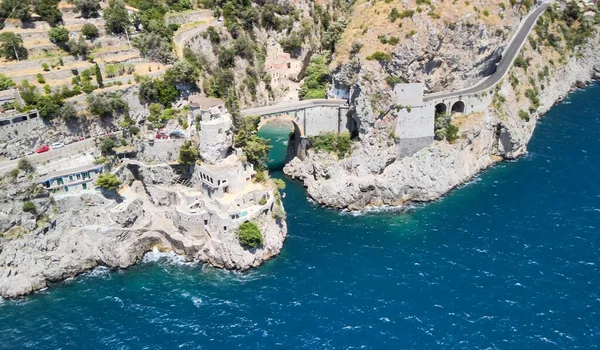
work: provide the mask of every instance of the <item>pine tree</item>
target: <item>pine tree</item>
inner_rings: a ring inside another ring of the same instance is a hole
[[[95,66],[95,70],[96,80],[99,87],[102,88],[103,86],[103,79],[101,73],[101,71],[98,65],[98,63],[96,63]]]

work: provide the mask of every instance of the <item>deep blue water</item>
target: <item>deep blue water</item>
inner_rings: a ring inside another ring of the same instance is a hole
[[[98,270],[84,277],[62,283],[38,294],[0,305],[0,349],[43,348],[163,349],[172,348],[249,349],[394,348],[490,348],[513,349],[598,348],[600,341],[600,243],[598,235],[600,224],[600,138],[600,84],[575,93],[541,120],[530,145],[530,153],[519,161],[497,165],[440,201],[401,212],[375,213],[359,216],[323,209],[307,201],[301,184],[289,181],[284,200],[289,220],[289,235],[281,255],[249,273],[227,272],[165,258],[152,256],[130,270],[113,272]]]

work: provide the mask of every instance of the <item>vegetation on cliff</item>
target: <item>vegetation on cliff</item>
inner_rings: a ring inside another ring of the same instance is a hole
[[[241,245],[247,248],[251,249],[256,248],[260,246],[264,243],[264,238],[258,227],[255,223],[247,221],[240,225],[238,229],[238,239]]]

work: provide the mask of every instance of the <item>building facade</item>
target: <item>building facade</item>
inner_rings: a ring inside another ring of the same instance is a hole
[[[39,180],[51,193],[62,194],[78,193],[82,191],[95,189],[94,182],[98,175],[102,173],[103,169],[103,164],[91,164],[48,174]]]

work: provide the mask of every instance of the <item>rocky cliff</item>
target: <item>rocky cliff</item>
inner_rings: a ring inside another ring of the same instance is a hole
[[[10,214],[0,217],[0,223],[5,233],[0,236],[0,297],[14,297],[44,288],[51,282],[56,282],[79,274],[100,265],[115,268],[125,268],[135,263],[147,252],[157,248],[163,251],[173,251],[189,260],[202,261],[218,267],[243,270],[260,265],[264,261],[279,253],[287,232],[285,220],[275,220],[268,209],[253,219],[260,229],[264,239],[263,245],[254,249],[244,249],[238,241],[234,229],[207,235],[191,235],[180,230],[174,222],[174,207],[181,203],[176,191],[178,175],[168,166],[141,167],[124,167],[117,171],[118,175],[127,185],[118,196],[104,196],[98,193],[66,196],[52,201],[45,191],[35,200],[38,210],[38,217],[44,216],[48,221],[36,220],[36,214],[23,212],[15,206],[31,195],[24,192],[29,186],[18,186],[25,190],[16,192],[13,197],[1,202],[1,212]]]
[[[544,40],[544,33],[536,29],[522,52],[521,63],[514,67],[500,84],[488,93],[493,94],[493,102],[485,113],[466,115],[453,115],[451,123],[458,128],[458,139],[450,143],[445,140],[434,142],[411,157],[396,157],[397,142],[389,135],[393,127],[394,114],[382,112],[393,102],[390,89],[382,88],[385,75],[380,68],[371,70],[358,59],[343,65],[336,72],[337,87],[344,86],[349,90],[352,108],[359,127],[359,136],[353,147],[351,156],[340,160],[334,155],[309,149],[305,160],[294,159],[285,166],[284,173],[303,181],[311,197],[325,206],[358,210],[371,205],[399,205],[408,201],[427,201],[435,199],[457,186],[467,181],[483,169],[502,159],[512,159],[525,153],[537,119],[573,88],[600,76],[600,36],[597,31],[576,47],[569,49],[568,35],[559,44],[549,45]],[[556,29],[562,25],[544,16],[552,34],[569,29]],[[461,65],[473,68],[479,65],[478,60],[462,60]],[[402,58],[393,55],[388,65],[404,65]],[[452,56],[452,52],[446,52],[437,56]]]

